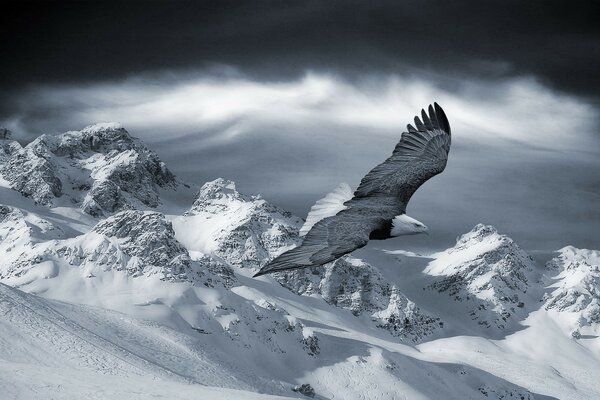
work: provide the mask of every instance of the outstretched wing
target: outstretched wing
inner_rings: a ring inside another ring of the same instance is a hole
[[[352,190],[347,183],[341,183],[336,189],[318,201],[312,206],[304,224],[299,231],[299,235],[302,237],[306,235],[317,222],[325,218],[335,215],[348,207],[344,203],[353,197]]]
[[[417,116],[414,120],[416,128],[409,124],[406,129],[409,131],[403,133],[391,156],[387,160],[370,171],[362,180],[354,195],[356,197],[387,195],[396,196],[406,205],[413,194],[422,184],[445,169],[451,142],[450,125],[444,112],[438,104],[434,102],[434,106],[428,106],[429,116],[423,109],[421,114],[422,120]]]
[[[284,253],[273,260],[265,266],[254,276],[258,276],[272,272],[323,265],[364,246],[368,243],[371,232],[382,228],[399,213],[400,204],[397,198],[389,197],[353,199],[345,203],[348,208],[339,212],[334,216],[328,217],[318,221],[306,235],[301,245]]]
[[[392,154],[387,160],[370,171],[362,180],[352,199],[341,204],[347,209],[343,209],[335,215],[327,217],[315,223],[307,234],[301,245],[280,255],[261,269],[255,276],[272,272],[323,265],[368,244],[371,233],[388,228],[393,218],[404,213],[406,205],[415,191],[425,182],[445,169],[451,142],[450,125],[441,107],[436,103],[428,108],[429,115],[422,110],[421,120],[415,116],[416,128],[409,124]]]

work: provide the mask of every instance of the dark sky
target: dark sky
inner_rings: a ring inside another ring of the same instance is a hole
[[[448,171],[426,184],[409,205],[409,212],[430,226],[436,246],[450,245],[454,237],[478,222],[491,222],[529,248],[549,249],[568,244],[600,248],[600,132],[600,31],[598,2],[558,1],[276,1],[220,2],[1,2],[0,124],[7,126],[25,143],[41,133],[56,133],[97,122],[116,120],[155,149],[179,176],[198,184],[218,176],[235,179],[244,191],[260,193],[303,217],[313,201],[344,180],[355,185],[369,168],[389,155],[402,130],[419,109],[436,100],[445,107],[455,136]],[[419,238],[415,245],[428,245]]]
[[[235,66],[266,79],[274,79],[303,73],[307,68],[340,71],[351,74],[378,71],[402,73],[427,70],[433,73],[494,78],[526,73],[535,75],[552,87],[581,95],[598,96],[600,88],[600,44],[599,3],[591,1],[330,1],[218,1],[188,2],[175,1],[159,2],[35,2],[23,1],[2,3],[1,52],[3,60],[0,88],[12,88],[31,83],[102,80],[158,69],[188,69],[219,63]]]

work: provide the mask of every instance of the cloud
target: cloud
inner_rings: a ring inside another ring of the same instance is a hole
[[[447,172],[429,182],[417,193],[408,210],[439,233],[432,238],[439,244],[451,241],[453,237],[480,221],[497,224],[504,232],[515,234],[529,246],[544,248],[570,243],[589,246],[600,245],[593,237],[600,221],[600,213],[594,205],[600,198],[597,174],[600,169],[596,131],[598,114],[595,108],[581,99],[552,91],[531,77],[496,80],[441,78],[433,79],[429,76],[367,75],[351,80],[332,74],[309,72],[299,79],[274,81],[252,80],[233,69],[224,73],[148,74],[125,80],[72,85],[48,85],[33,87],[15,97],[11,114],[2,122],[25,141],[41,133],[58,133],[101,121],[120,121],[134,135],[143,139],[160,154],[177,174],[197,184],[219,176],[235,179],[242,191],[260,193],[299,214],[303,215],[314,201],[343,180],[355,185],[368,170],[389,155],[405,126],[420,109],[435,101],[442,105],[448,114],[453,131],[453,146]],[[568,238],[558,232],[570,232]],[[414,239],[414,245],[426,245]]]
[[[332,71],[349,77],[369,71],[388,74],[424,73],[471,78],[475,76],[496,79],[527,75],[536,76],[546,84],[569,93],[598,98],[600,55],[597,44],[600,38],[596,16],[598,7],[595,2],[566,0],[526,1],[489,0],[484,2],[423,0],[416,4],[404,1],[263,1],[259,3],[220,0],[216,1],[140,2],[37,2],[33,8],[31,2],[7,2],[2,10],[8,17],[0,27],[0,53],[3,57],[0,91],[11,88],[22,89],[25,85],[53,82],[83,82],[120,78],[148,71],[198,69],[217,63],[237,66],[263,80],[297,77],[307,70]]]

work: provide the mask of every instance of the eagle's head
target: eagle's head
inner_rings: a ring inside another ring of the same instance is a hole
[[[424,234],[428,234],[428,227],[424,224],[417,220],[405,214],[397,216],[392,220],[392,228],[390,234],[393,237],[405,235],[412,235],[424,233]]]

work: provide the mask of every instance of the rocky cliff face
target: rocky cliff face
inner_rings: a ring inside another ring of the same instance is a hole
[[[30,229],[22,212],[6,207],[1,208],[10,212],[4,214],[4,220],[0,225],[0,230],[9,233],[12,237],[7,234],[2,235],[2,245],[12,243],[14,249],[9,256],[0,261],[0,277],[5,279],[23,276],[32,270],[40,268],[56,272],[62,264],[79,268],[82,274],[90,277],[107,270],[126,271],[132,277],[147,275],[160,274],[162,279],[174,281],[186,280],[191,271],[191,261],[187,251],[175,238],[171,225],[162,214],[154,212],[130,211],[122,212],[100,222],[88,233],[73,238],[33,243],[30,238]],[[15,235],[22,241],[21,246],[16,246]],[[47,229],[54,229],[51,225],[47,225]]]
[[[550,290],[545,297],[545,309],[571,314],[575,320],[574,329],[572,333],[575,337],[579,336],[579,329],[588,326],[597,331],[600,325],[600,251],[581,249],[570,246],[558,250],[558,255],[547,263],[549,273],[555,275],[551,281]]]
[[[174,221],[181,234],[181,239],[190,248],[207,254],[212,253],[225,260],[232,265],[243,268],[258,268],[275,256],[299,243],[298,231],[302,223],[301,219],[269,203],[259,196],[249,196],[241,194],[237,191],[233,182],[219,178],[203,185],[190,210],[181,218]]]
[[[371,398],[388,398],[391,393],[411,393],[423,397],[476,398],[534,398],[529,392],[493,375],[480,364],[492,359],[502,377],[511,371],[521,383],[520,370],[535,368],[544,391],[548,370],[567,373],[565,399],[594,393],[595,380],[582,392],[571,389],[573,376],[592,370],[588,355],[592,340],[574,341],[564,333],[567,325],[574,338],[594,338],[600,324],[600,252],[563,248],[547,267],[548,281],[542,282],[531,258],[506,236],[489,226],[479,225],[459,239],[454,247],[433,255],[428,266],[422,256],[401,265],[379,252],[373,265],[349,254],[323,267],[291,271],[253,280],[248,276],[276,256],[300,243],[298,232],[304,221],[256,196],[239,194],[233,182],[221,179],[205,183],[187,212],[151,209],[160,205],[163,191],[182,189],[182,185],[155,155],[117,124],[101,124],[55,136],[42,136],[24,148],[10,139],[10,133],[0,130],[0,195],[0,258],[0,300],[15,322],[27,316],[59,334],[36,336],[39,329],[26,322],[18,324],[22,332],[58,343],[62,332],[55,330],[72,313],[74,323],[66,327],[68,332],[91,330],[88,338],[103,347],[109,338],[120,345],[108,353],[123,355],[123,348],[141,348],[144,358],[134,359],[145,365],[166,363],[168,374],[178,371],[187,383],[190,371],[202,379],[214,366],[227,365],[243,380],[261,389],[288,396],[294,390],[308,395],[349,398],[368,386]],[[566,369],[554,355],[548,365],[545,348],[526,354],[526,362],[515,356],[515,348],[529,348],[538,335],[565,348]],[[521,343],[509,326],[534,313],[542,325],[529,327]],[[500,350],[503,340],[491,342],[492,332],[512,332],[509,351]],[[97,318],[102,307],[116,310],[109,323]],[[198,354],[214,354],[213,365],[198,361]],[[2,287],[4,283],[40,295],[33,296]],[[16,337],[11,321],[0,338]],[[48,303],[62,311],[46,318]],[[148,336],[138,335],[139,326],[151,326]],[[40,313],[31,309],[30,304],[44,304]],[[483,328],[475,338],[473,320]],[[417,351],[400,343],[420,344]],[[540,288],[548,284],[543,304]],[[132,324],[136,317],[145,319],[142,325]],[[573,359],[587,364],[577,370]],[[155,339],[167,346],[157,351]],[[365,249],[366,258],[377,248]],[[49,303],[44,297],[63,301]],[[69,303],[94,305],[87,308]],[[11,356],[14,348],[4,346]],[[418,265],[410,279],[404,279]],[[541,359],[540,368],[532,360]],[[14,189],[31,200],[24,200]],[[15,368],[21,371],[21,359]]]
[[[470,316],[482,326],[502,329],[525,315],[525,309],[528,302],[528,293],[532,284],[535,284],[533,274],[535,265],[532,258],[515,244],[509,237],[499,234],[493,226],[478,224],[472,231],[459,237],[455,246],[435,255],[435,260],[430,263],[425,272],[436,277],[436,281],[430,285],[430,289],[445,293],[455,300],[468,303]]]
[[[387,330],[393,335],[401,339],[417,343],[444,325],[439,318],[427,314],[408,298],[395,286],[386,281],[376,268],[360,259],[350,256],[345,256],[340,259],[319,268],[305,269],[274,274],[276,280],[283,286],[300,295],[319,295],[328,303],[348,310],[356,316],[368,315],[377,327]]]
[[[22,148],[20,144],[12,139],[11,133],[8,129],[4,128],[0,128],[0,162],[4,163],[8,158]]]
[[[56,205],[58,199],[62,200],[61,204],[80,207],[83,211],[94,216],[101,216],[123,210],[144,207],[157,207],[160,203],[158,188],[173,189],[178,185],[175,177],[158,157],[138,140],[130,136],[126,130],[117,124],[96,124],[79,131],[68,132],[60,135],[42,135],[23,148],[5,142],[2,152],[5,160],[0,166],[0,174],[9,182],[11,187],[25,196],[33,199],[36,203],[49,206]]]

